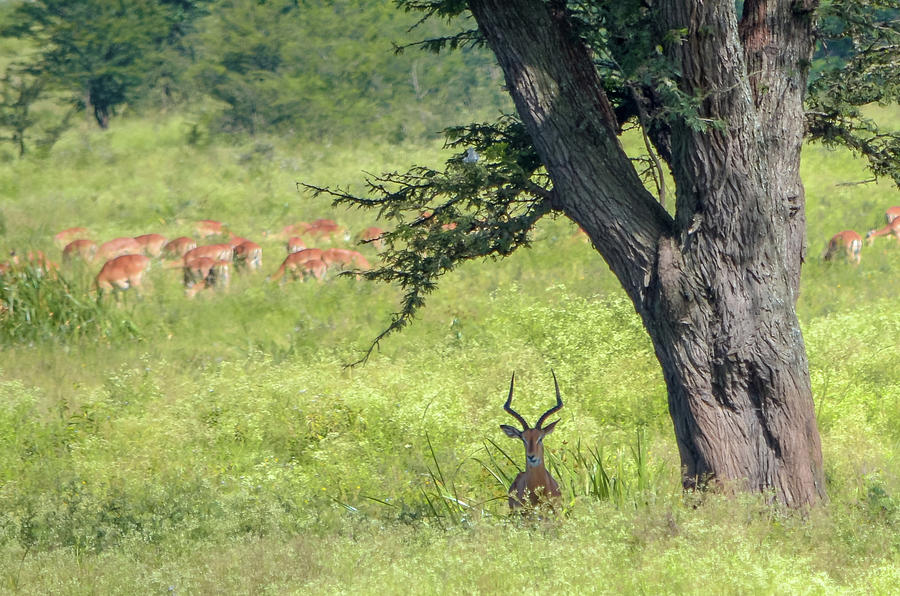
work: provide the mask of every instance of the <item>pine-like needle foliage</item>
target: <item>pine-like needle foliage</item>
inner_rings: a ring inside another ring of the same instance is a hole
[[[807,103],[808,134],[813,139],[832,145],[843,145],[866,158],[874,176],[889,176],[900,186],[900,132],[882,130],[875,122],[863,115],[861,108],[868,104],[896,104],[900,98],[900,77],[897,70],[900,65],[900,3],[896,0],[833,0],[822,4],[819,31],[821,47],[818,58],[818,72],[811,81]]]
[[[364,362],[383,338],[407,325],[425,303],[425,297],[435,289],[438,278],[468,259],[505,257],[529,242],[528,233],[537,221],[553,209],[553,195],[550,184],[523,125],[508,115],[495,124],[476,124],[448,129],[446,147],[454,151],[442,170],[418,166],[404,173],[395,172],[368,177],[366,196],[358,196],[345,191],[301,184],[316,195],[329,194],[336,205],[378,209],[380,219],[393,223],[395,227],[383,235],[382,267],[358,273],[367,279],[396,284],[403,290],[402,308],[392,315],[390,325],[380,333],[359,362]]]

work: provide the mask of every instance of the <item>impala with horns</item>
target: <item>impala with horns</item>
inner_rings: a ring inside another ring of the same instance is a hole
[[[838,253],[844,252],[848,260],[856,264],[860,264],[862,239],[858,233],[852,230],[845,230],[834,235],[830,240],[823,257],[824,260],[829,261],[833,259]]]
[[[515,375],[513,372],[508,397],[503,407],[511,415],[522,425],[522,431],[510,425],[499,425],[508,437],[521,439],[524,443],[526,455],[526,470],[518,474],[508,490],[510,508],[515,509],[528,505],[533,507],[539,505],[542,501],[551,503],[562,496],[558,484],[545,467],[544,456],[543,437],[552,433],[559,419],[543,427],[546,419],[563,407],[556,375],[552,371],[556,394],[556,405],[548,410],[539,418],[535,427],[531,428],[525,419],[510,407],[513,396]]]

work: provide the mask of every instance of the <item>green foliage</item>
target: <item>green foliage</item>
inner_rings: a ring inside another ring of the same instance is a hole
[[[528,233],[539,219],[552,209],[552,195],[547,177],[520,122],[513,118],[505,118],[495,125],[483,124],[447,129],[447,148],[456,149],[467,147],[465,154],[459,153],[448,159],[443,172],[418,166],[404,174],[390,173],[368,179],[367,186],[373,198],[359,197],[343,192],[305,184],[316,195],[325,194],[334,197],[334,204],[378,209],[379,217],[398,224],[381,236],[386,247],[381,256],[384,267],[363,273],[365,279],[397,284],[404,292],[401,311],[393,315],[391,323],[374,341],[366,358],[385,336],[406,326],[425,303],[425,296],[434,291],[437,279],[455,268],[460,262],[477,258],[509,256],[517,247],[528,245]]]
[[[879,126],[874,120],[864,117],[861,107],[873,103],[885,105],[896,104],[900,98],[900,83],[896,74],[896,63],[900,41],[900,10],[893,0],[833,0],[822,4],[820,34],[825,48],[835,42],[839,58],[819,67],[812,75],[807,102],[808,112],[808,136],[832,146],[839,145],[848,147],[868,160],[870,168],[875,175],[891,177],[896,185],[900,186],[900,133]]]
[[[29,265],[15,268],[0,277],[0,335],[5,343],[17,343],[52,340],[85,340],[119,341],[140,335],[129,318],[94,299],[87,294],[84,280],[77,277],[68,278],[62,274]]]
[[[391,40],[402,40],[415,22],[386,3],[346,0],[326,3],[260,2],[253,0],[223,0],[200,24],[196,39],[197,65],[191,70],[199,90],[217,100],[215,108],[204,108],[213,130],[257,132],[289,131],[308,141],[377,135],[396,143],[406,138],[421,138],[458,121],[462,113],[466,118],[499,110],[508,101],[497,87],[499,74],[487,52],[469,47],[446,60],[412,51],[397,57],[391,49]],[[421,26],[422,35],[449,30],[436,22]]]
[[[185,33],[186,27],[203,2],[146,0],[123,2],[88,1],[74,3],[63,0],[41,0],[18,4],[7,19],[7,24],[0,32],[3,37],[21,37],[31,40],[38,52],[30,66],[32,70],[68,93],[72,104],[91,111],[100,128],[106,128],[110,118],[120,106],[133,99],[150,74],[161,69],[165,49]]]
[[[0,129],[7,131],[7,136],[0,137],[0,140],[12,143],[15,147],[19,157],[25,155],[27,148],[31,146],[45,147],[50,148],[68,125],[70,111],[58,122],[47,124],[55,118],[48,109],[36,110],[38,103],[43,99],[46,80],[18,67],[10,66],[0,82]]]

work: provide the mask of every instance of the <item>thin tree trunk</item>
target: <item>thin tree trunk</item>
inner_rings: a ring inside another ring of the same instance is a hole
[[[671,167],[678,188],[674,221],[645,190],[614,134],[617,125],[587,50],[571,32],[562,2],[547,4],[538,0],[470,0],[471,11],[498,59],[517,108],[552,179],[562,210],[585,229],[631,298],[652,339],[664,373],[686,487],[711,484],[773,493],[779,501],[798,507],[825,498],[819,438],[815,422],[805,349],[794,309],[802,257],[802,186],[799,181],[799,121],[789,121],[802,99],[801,71],[792,86],[781,87],[782,99],[774,103],[753,90],[737,30],[733,2],[722,0],[685,3],[671,0],[660,5],[661,30],[687,30],[686,40],[672,46],[672,56],[682,67],[684,91],[702,98],[699,116],[720,124],[703,129],[673,126]],[[803,68],[788,56],[782,68]]]

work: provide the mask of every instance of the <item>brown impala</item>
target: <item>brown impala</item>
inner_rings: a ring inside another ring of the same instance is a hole
[[[356,235],[356,239],[358,243],[368,243],[378,250],[381,250],[384,246],[384,242],[383,237],[385,230],[379,227],[367,227]]]
[[[62,251],[63,261],[69,261],[77,257],[86,262],[93,261],[98,248],[95,242],[89,239],[81,238],[68,243]]]
[[[245,240],[233,248],[233,261],[237,267],[245,267],[250,270],[259,270],[262,265],[262,249],[260,245],[248,240]]]
[[[205,238],[213,236],[223,236],[228,234],[227,225],[215,220],[201,220],[195,223],[194,229],[195,235],[202,238]]]
[[[163,248],[162,253],[169,257],[173,257],[182,258],[190,250],[197,248],[197,242],[192,238],[182,236],[169,241]]]
[[[102,267],[95,280],[95,286],[99,292],[106,290],[126,290],[130,288],[140,288],[143,277],[150,264],[150,259],[144,255],[134,254],[127,254],[110,259]]]
[[[872,245],[875,237],[885,236],[893,234],[899,243],[900,241],[900,218],[896,218],[885,226],[877,230],[871,230],[867,233],[866,238],[868,244]]]
[[[95,256],[98,261],[107,261],[119,256],[131,254],[142,254],[142,246],[138,241],[131,237],[119,237],[106,242],[100,245]]]
[[[294,280],[301,279],[311,276],[320,281],[324,279],[327,269],[327,265],[322,259],[322,251],[319,249],[305,249],[288,255],[283,262],[275,274],[266,279],[273,282],[282,279],[285,274],[289,273]]]
[[[184,253],[183,259],[183,263],[187,264],[197,258],[202,257],[210,258],[216,260],[223,260],[231,262],[233,259],[233,250],[230,244],[226,243],[220,244],[198,246]]]
[[[72,227],[74,228],[69,228],[58,233],[54,236],[54,242],[59,248],[63,248],[72,241],[79,238],[87,238],[91,233],[84,227]]]
[[[844,252],[848,260],[856,264],[860,264],[860,254],[862,243],[862,239],[858,233],[852,230],[845,230],[833,236],[828,243],[823,259],[827,261],[831,260],[840,252]]]
[[[503,408],[521,423],[522,431],[510,425],[499,425],[508,437],[522,439],[526,453],[526,470],[518,474],[508,490],[510,508],[515,509],[526,505],[537,506],[542,500],[551,503],[561,497],[558,485],[547,470],[544,461],[543,438],[554,430],[557,420],[544,427],[543,423],[551,415],[563,407],[557,380],[553,372],[557,401],[555,406],[545,412],[539,419],[535,427],[531,429],[525,419],[511,408],[514,386],[514,373],[513,373],[508,397]]]
[[[303,239],[294,235],[293,237],[289,238],[286,245],[287,253],[290,254],[303,250],[307,248]]]
[[[885,217],[889,225],[891,223],[900,216],[900,206],[893,206],[887,208],[885,212]]]
[[[136,236],[134,239],[141,245],[142,249],[141,254],[151,257],[159,257],[162,253],[164,248],[168,243],[168,239],[164,236],[155,233]]]

